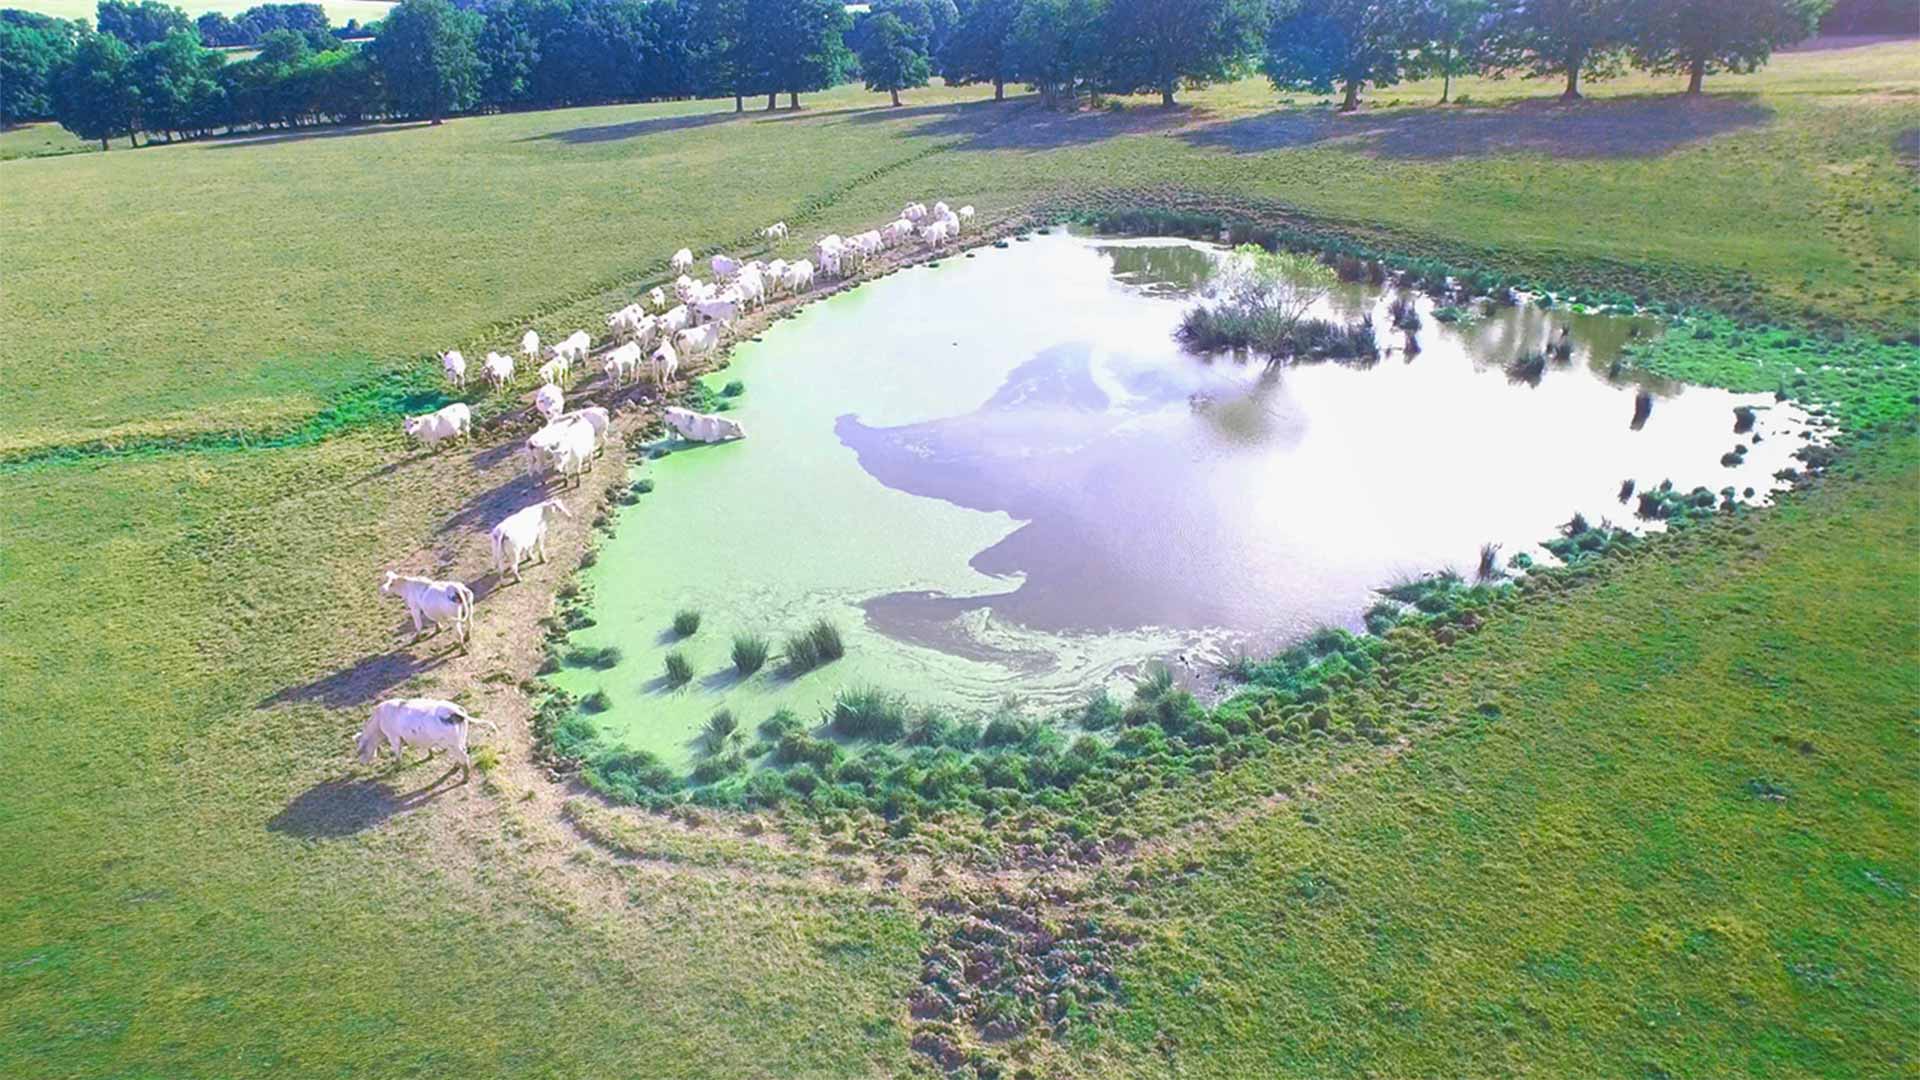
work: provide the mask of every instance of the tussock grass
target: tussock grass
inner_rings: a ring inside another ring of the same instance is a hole
[[[700,627],[702,619],[701,613],[697,610],[691,609],[681,609],[674,614],[672,621],[672,628],[675,634],[680,637],[690,637],[697,633]]]
[[[678,687],[690,682],[694,674],[691,662],[682,652],[675,650],[667,654],[664,660],[665,677],[669,686]]]
[[[732,644],[731,657],[737,673],[743,678],[752,675],[763,667],[770,653],[771,644],[766,636],[755,633],[743,633],[735,636]]]

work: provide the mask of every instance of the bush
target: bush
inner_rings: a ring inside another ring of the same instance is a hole
[[[831,766],[840,754],[839,748],[831,742],[813,737],[801,731],[787,733],[779,740],[772,758],[779,765],[811,764],[820,767]]]
[[[1174,678],[1169,668],[1164,664],[1156,661],[1148,665],[1136,683],[1135,696],[1136,701],[1151,702],[1164,697],[1174,689]]]
[[[1089,730],[1104,730],[1119,726],[1122,720],[1122,710],[1103,687],[1095,692],[1082,710],[1079,720],[1081,726]]]
[[[826,619],[817,620],[807,631],[823,663],[841,659],[845,654],[845,648],[838,626]]]
[[[610,669],[619,663],[623,654],[619,648],[612,646],[595,648],[576,648],[568,651],[564,659],[567,666],[588,667],[598,670]]]
[[[683,609],[676,612],[672,621],[672,628],[679,637],[688,637],[696,634],[701,624],[701,614],[698,610],[690,609]]]
[[[738,721],[730,710],[723,708],[711,715],[703,729],[703,738],[710,753],[718,754],[738,732]]]
[[[722,397],[737,397],[744,393],[744,383],[739,380],[732,380],[725,384],[721,392]]]
[[[882,741],[896,741],[905,733],[907,712],[904,700],[870,686],[842,689],[836,696],[834,703],[826,710],[825,719],[828,729],[845,738],[861,738]]]
[[[665,660],[665,673],[668,684],[675,687],[682,686],[691,681],[693,674],[692,665],[683,653],[677,650],[667,653]]]
[[[1389,315],[1394,326],[1399,329],[1409,331],[1418,330],[1422,324],[1416,301],[1412,297],[1401,296],[1394,299],[1389,306]]]
[[[596,690],[581,699],[578,706],[583,712],[592,713],[598,713],[606,711],[610,706],[610,698],[604,690]]]
[[[907,745],[959,750],[963,751],[973,749],[980,741],[980,728],[976,722],[956,721],[938,712],[929,712],[912,722],[904,740]]]
[[[810,634],[803,632],[788,636],[783,644],[782,653],[788,671],[793,674],[797,674],[812,670],[822,664],[817,645]]]
[[[1505,370],[1510,382],[1538,385],[1546,371],[1547,360],[1546,353],[1542,351],[1520,357],[1508,364]]]
[[[696,764],[691,774],[694,781],[703,784],[709,784],[744,771],[747,763],[739,753],[712,754]]]
[[[732,651],[732,660],[738,674],[743,678],[757,672],[766,662],[770,649],[770,642],[764,635],[748,633],[736,635],[733,640]]]
[[[1031,723],[1015,716],[1001,715],[991,720],[986,727],[980,738],[981,745],[990,747],[1019,745],[1033,734],[1034,729]]]
[[[783,708],[773,713],[757,727],[763,737],[776,742],[787,735],[804,730],[804,723],[791,711]]]

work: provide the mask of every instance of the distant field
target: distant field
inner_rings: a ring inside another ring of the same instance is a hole
[[[97,0],[9,0],[3,6],[70,19],[84,19],[93,23],[97,9]],[[333,26],[344,25],[350,17],[364,23],[383,17],[392,4],[384,0],[321,0]],[[202,0],[178,5],[192,17],[211,11],[234,15],[257,5],[255,0]]]
[[[1902,133],[1920,125],[1920,44],[1785,55],[1761,76],[1717,79],[1703,102],[1647,93],[1676,84],[1639,78],[1597,84],[1594,101],[1561,108],[1538,82],[1466,82],[1456,91],[1479,104],[1432,110],[1437,84],[1407,84],[1377,96],[1382,108],[1346,118],[1280,101],[1256,80],[1189,94],[1173,114],[1146,105],[1064,118],[1020,100],[994,105],[980,88],[914,91],[899,111],[855,86],[808,97],[805,112],[732,116],[730,102],[688,102],[468,118],[445,125],[329,129],[8,164],[11,208],[0,229],[12,265],[0,312],[22,331],[0,346],[0,362],[23,374],[0,388],[0,406],[19,419],[0,438],[0,450],[89,438],[284,424],[372,373],[412,364],[452,344],[482,345],[531,322],[548,330],[585,321],[684,243],[698,249],[740,240],[770,220],[874,222],[911,197],[951,195],[988,213],[1093,189],[1166,187],[1271,202],[1388,232],[1389,245],[1449,245],[1483,261],[1561,278],[1624,265],[1664,295],[1694,294],[1896,328],[1920,319],[1920,279],[1909,242],[1920,196],[1895,151]]]

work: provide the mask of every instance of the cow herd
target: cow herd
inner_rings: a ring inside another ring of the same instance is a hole
[[[740,317],[780,297],[805,294],[817,284],[852,276],[885,252],[918,240],[932,250],[953,243],[975,215],[974,207],[911,203],[888,225],[844,238],[836,234],[819,238],[806,258],[742,261],[717,253],[710,260],[714,281],[692,278],[695,259],[690,249],[680,248],[668,262],[677,280],[606,316],[611,339],[600,358],[609,388],[618,389],[643,380],[664,391],[682,361],[718,352],[725,334]],[[576,483],[603,449],[611,417],[607,409],[596,406],[566,411],[563,388],[593,360],[592,337],[583,329],[543,348],[538,333],[529,328],[519,340],[518,357],[539,376],[531,402],[545,423],[524,444],[529,476],[551,468],[562,484]],[[398,756],[408,744],[451,749],[465,771],[470,762],[466,746],[470,715],[452,702],[418,697],[380,702],[355,742],[361,761],[372,762],[384,742]],[[463,649],[470,640],[475,596],[464,583],[387,572],[380,592],[404,600],[416,634],[450,625]],[[547,498],[508,515],[491,530],[491,568],[500,580],[520,580],[520,566],[531,557],[545,563],[548,530],[555,517],[571,515],[558,498]],[[456,402],[435,412],[402,419],[405,434],[425,446],[472,434],[470,406]],[[684,440],[716,443],[745,436],[739,422],[674,406],[665,410],[664,422]],[[515,378],[515,355],[489,351],[479,373],[493,391],[505,390]],[[468,361],[453,349],[439,356],[445,378],[457,391],[468,388]],[[787,240],[789,226],[779,221],[759,232],[769,243]]]

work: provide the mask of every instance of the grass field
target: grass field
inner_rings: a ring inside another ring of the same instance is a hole
[[[36,12],[66,19],[83,19],[91,23],[95,21],[98,3],[90,0],[10,0],[8,6],[21,10]],[[343,26],[350,18],[365,23],[382,18],[391,4],[385,0],[321,0],[332,25]],[[257,5],[249,0],[202,0],[180,5],[192,18],[209,11],[235,15]]]
[[[404,451],[390,426],[338,423],[290,445],[240,450],[241,439],[0,469],[0,828],[0,1073],[9,1076],[893,1076],[926,1066],[907,1007],[950,889],[1022,879],[1052,889],[1051,872],[982,874],[932,849],[876,858],[848,822],[675,820],[607,808],[528,760],[523,679],[537,656],[521,630],[546,611],[589,527],[570,523],[553,564],[484,600],[472,657],[395,646],[399,610],[373,588],[386,565],[477,570],[480,531],[519,489],[510,457],[489,446],[429,457]],[[680,246],[730,245],[783,216],[805,237],[873,222],[912,196],[972,201],[989,220],[1035,204],[1083,204],[1112,191],[1287,208],[1380,242],[1574,283],[1617,280],[1874,334],[1910,330],[1920,310],[1920,197],[1903,150],[1920,121],[1920,46],[1787,54],[1759,76],[1713,80],[1705,103],[1650,95],[1673,84],[1625,79],[1571,110],[1538,101],[1539,84],[1468,83],[1473,105],[1433,111],[1426,84],[1387,91],[1402,103],[1341,120],[1248,83],[1187,95],[1191,108],[1054,116],[964,90],[925,90],[894,111],[853,88],[811,97],[806,112],[733,117],[720,102],[605,108],[6,161],[0,452],[33,451],[109,438],[282,430],[451,344],[497,344],[522,326],[583,327]],[[1061,1043],[1024,1038],[979,1051],[1047,1075],[1912,1075],[1920,979],[1919,610],[1920,444],[1901,426],[1780,509],[1717,523],[1608,565],[1585,585],[1523,602],[1401,676],[1399,701],[1425,718],[1389,751],[1340,746],[1287,800],[1262,800],[1260,770],[1142,799],[1142,860],[1093,872],[1092,894],[1141,939],[1114,962],[1120,996]],[[501,723],[500,763],[464,789],[422,794],[440,763],[390,774],[350,765],[347,740],[372,698],[447,690]]]

